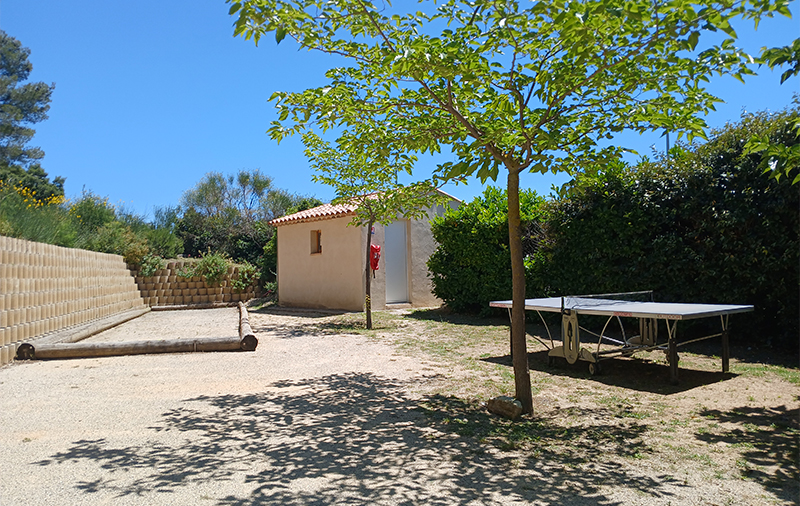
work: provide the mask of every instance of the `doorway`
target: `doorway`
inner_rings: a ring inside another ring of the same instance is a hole
[[[384,253],[386,273],[386,304],[409,302],[408,291],[407,252],[407,220],[399,220],[385,227],[385,236]]]

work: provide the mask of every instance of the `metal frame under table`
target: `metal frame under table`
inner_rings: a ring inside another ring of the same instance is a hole
[[[652,301],[652,291],[611,294],[526,299],[524,309],[537,311],[549,336],[548,364],[552,365],[555,358],[564,358],[570,365],[582,360],[588,362],[590,375],[601,373],[600,361],[619,356],[628,356],[640,351],[665,350],[670,367],[670,380],[673,384],[678,382],[678,358],[677,348],[695,342],[718,337],[722,337],[722,372],[729,372],[729,342],[728,319],[731,314],[754,311],[753,305],[732,305],[685,303],[661,303]],[[720,316],[721,332],[678,343],[677,338],[677,325],[679,321],[713,317]],[[548,325],[542,316],[542,311],[561,313],[562,317],[561,334],[562,344],[556,347]],[[599,334],[580,326],[578,319],[578,314],[604,316],[609,317]],[[622,317],[639,319],[639,335],[627,337],[622,322]],[[581,347],[580,332],[592,334],[598,338],[596,351]],[[621,340],[604,335],[613,319],[618,321],[621,332]],[[666,344],[658,341],[658,320],[665,321],[667,336]],[[511,316],[512,300],[489,302],[491,307],[506,308]],[[650,301],[631,301],[613,297],[649,295]],[[603,342],[615,345],[612,349],[600,349]]]

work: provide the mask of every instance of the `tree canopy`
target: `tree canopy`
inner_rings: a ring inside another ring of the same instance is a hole
[[[36,132],[31,126],[48,118],[47,114],[54,85],[48,85],[42,82],[26,83],[33,67],[29,60],[30,50],[23,47],[18,40],[0,30],[0,180],[9,184],[23,186],[33,191],[39,200],[56,195],[63,195],[64,179],[58,176],[52,183],[39,163],[45,153],[39,148],[28,145]]]
[[[245,260],[254,264],[263,260],[264,249],[275,232],[267,222],[283,215],[290,210],[316,200],[310,197],[299,195],[274,187],[273,178],[257,170],[239,170],[236,174],[226,176],[218,172],[207,173],[195,186],[184,193],[181,201],[182,213],[176,221],[176,233],[183,240],[184,253],[191,256],[198,256],[208,251],[222,252],[237,260]],[[275,270],[274,264],[263,265],[263,272],[268,273]]]
[[[772,142],[764,135],[753,137],[746,146],[746,153],[762,153],[762,168],[772,177],[779,179],[784,176],[793,177],[792,183],[797,184],[800,180],[800,144],[794,143],[790,145]],[[764,48],[760,60],[772,69],[786,65],[790,67],[782,73],[780,78],[781,84],[800,73],[800,38],[793,41],[791,45],[780,47]],[[796,139],[800,138],[800,119],[794,117],[792,128]],[[800,104],[800,95],[795,94],[793,100],[795,104]]]
[[[713,75],[729,74],[741,79],[752,72],[753,58],[736,47],[732,19],[742,18],[756,22],[775,13],[789,15],[787,0],[739,0],[725,3],[706,0],[586,0],[519,3],[515,1],[455,0],[420,4],[420,11],[406,12],[364,0],[229,0],[231,14],[236,14],[235,33],[256,42],[272,31],[278,44],[288,36],[303,48],[339,56],[348,64],[327,71],[328,84],[300,92],[276,92],[273,97],[280,112],[269,133],[275,140],[313,127],[356,135],[368,145],[401,152],[436,152],[446,145],[459,160],[443,165],[437,176],[445,179],[475,175],[482,180],[499,178],[502,167],[507,173],[509,245],[513,283],[512,333],[516,394],[526,412],[532,411],[524,325],[525,283],[519,212],[519,174],[523,171],[573,171],[577,165],[602,164],[620,153],[609,141],[618,131],[668,130],[689,138],[705,135],[703,117],[719,100],[703,87]],[[706,43],[706,32],[721,32],[727,36],[719,44]],[[373,131],[360,128],[365,118],[384,127]]]

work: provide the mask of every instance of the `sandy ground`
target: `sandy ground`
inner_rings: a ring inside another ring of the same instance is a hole
[[[446,371],[432,361],[398,352],[390,342],[340,333],[308,334],[304,325],[325,315],[250,314],[259,342],[256,352],[167,354],[15,363],[0,369],[0,506],[85,504],[332,505],[354,504],[441,505],[559,504],[570,505],[677,504],[791,504],[792,499],[768,496],[753,482],[728,480],[705,487],[674,471],[681,462],[664,462],[662,467],[638,467],[635,457],[618,466],[605,458],[575,466],[550,458],[526,458],[488,446],[478,448],[471,439],[442,435],[418,407]],[[237,336],[238,313],[235,308],[190,311],[153,312],[90,339],[94,342],[152,339]],[[537,406],[544,418],[569,415],[568,402],[555,388],[537,397]],[[608,448],[601,444],[597,446],[598,457]],[[697,402],[687,394],[685,403]]]

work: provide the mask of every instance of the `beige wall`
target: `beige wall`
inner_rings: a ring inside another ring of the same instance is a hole
[[[431,293],[431,283],[427,263],[437,246],[430,229],[430,221],[435,215],[432,209],[426,220],[411,221],[409,234],[410,246],[410,288],[409,293],[414,307],[428,307],[441,305],[442,301]]]
[[[364,307],[367,228],[347,226],[352,217],[346,217],[305,223],[278,226],[278,292],[280,305],[292,307],[312,307],[362,311]],[[406,221],[408,287],[409,303],[412,307],[428,307],[441,305],[441,301],[432,294],[429,274],[426,263],[436,246],[430,230],[430,219],[443,213],[444,209],[440,206],[429,211],[427,219]],[[386,282],[383,258],[371,282],[371,300],[373,309],[386,309]],[[322,230],[323,253],[318,255],[310,254],[311,230]],[[376,224],[372,242],[384,247],[384,227]],[[458,202],[454,201],[452,206],[457,208]]]
[[[279,303],[283,306],[328,308],[358,311],[363,309],[364,291],[361,285],[363,260],[359,261],[362,257],[362,229],[347,226],[351,217],[340,218],[303,223],[290,224],[277,227],[278,237],[278,291]],[[312,230],[321,230],[322,253],[311,254],[311,234]]]
[[[0,366],[12,360],[19,345],[26,341],[128,311],[145,309],[134,279],[121,256],[60,247],[0,236]]]

